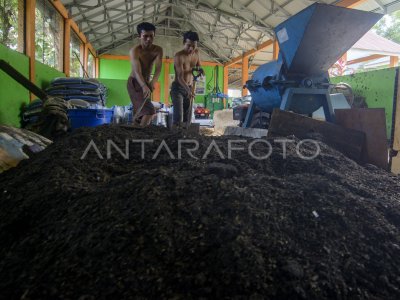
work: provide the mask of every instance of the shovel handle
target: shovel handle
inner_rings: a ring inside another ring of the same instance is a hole
[[[0,69],[4,71],[6,73],[16,81],[35,95],[42,100],[47,100],[48,96],[44,91],[31,82],[24,76],[18,71],[5,61],[2,59],[0,59]]]

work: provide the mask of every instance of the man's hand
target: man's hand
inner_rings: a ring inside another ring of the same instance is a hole
[[[149,98],[150,94],[151,94],[151,90],[150,89],[147,85],[148,84],[144,84],[142,87],[143,94],[144,98],[145,99]]]
[[[186,88],[186,89],[188,96],[189,99],[192,99],[193,98],[193,94],[191,89],[188,85]]]

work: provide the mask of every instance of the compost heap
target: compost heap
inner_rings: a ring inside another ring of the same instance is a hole
[[[204,155],[213,140],[226,158],[229,137],[186,136],[183,132],[154,127],[143,130],[114,125],[79,130],[57,141],[42,152],[1,176],[0,239],[0,294],[3,299],[129,299],[135,298],[172,299],[226,299],[230,298],[273,299],[400,299],[400,178],[372,166],[360,166],[321,142],[321,154],[313,160],[303,160],[296,153],[295,143],[287,145],[287,159],[283,158],[282,144],[274,143],[270,159],[258,160],[250,157],[246,151],[234,151],[231,159],[223,159],[214,146],[206,159],[195,159],[183,154],[183,160],[177,159],[177,139],[196,139],[200,144],[197,156]],[[145,156],[141,157],[141,143],[129,143],[129,160],[113,149],[112,156],[106,159],[107,139],[111,139],[125,153],[125,140],[154,139],[153,143],[145,143]],[[259,155],[266,152],[266,144],[256,143],[252,150]],[[301,148],[304,155],[315,150],[315,145],[308,144]],[[164,147],[153,160],[163,139],[175,158]],[[99,154],[92,148],[82,157],[91,140],[98,148]]]

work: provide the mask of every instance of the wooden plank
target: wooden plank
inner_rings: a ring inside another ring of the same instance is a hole
[[[224,67],[223,70],[224,77],[223,80],[223,92],[224,94],[228,94],[229,75],[229,67]],[[224,101],[224,103],[224,109],[226,106]],[[225,102],[225,99],[224,100]]]
[[[357,6],[362,4],[368,0],[342,0],[335,4],[337,6],[345,7],[349,8],[353,8],[357,7]]]
[[[35,14],[36,0],[26,0],[26,28],[25,35],[26,39],[25,44],[25,48],[26,54],[29,58],[29,78],[32,83],[36,82],[35,81]],[[30,99],[32,100],[36,97],[30,92]]]
[[[168,106],[169,104],[169,71],[170,65],[169,63],[165,63],[164,68],[164,104]]]
[[[242,61],[242,86],[244,86],[248,80],[248,76],[249,68],[248,69],[249,61],[249,57],[247,56],[243,56]],[[242,89],[242,96],[244,96],[248,95],[248,90],[246,89]]]
[[[152,101],[159,102],[160,102],[161,96],[161,89],[160,82],[156,82],[154,85],[154,90],[152,94]]]
[[[240,69],[242,68],[242,64],[237,63],[237,64],[230,65],[229,67],[223,67],[225,68]],[[260,65],[251,65],[250,67],[249,65],[249,70],[254,71],[260,67]]]
[[[68,11],[65,7],[61,2],[60,0],[54,0],[49,2],[51,2],[51,3],[64,19],[68,19]]]
[[[233,64],[237,63],[241,61],[243,56],[250,56],[254,55],[260,51],[272,45],[273,45],[274,41],[272,40],[268,40],[264,42],[257,47],[253,49],[248,51],[242,55],[235,58],[224,64],[224,66],[229,66]]]
[[[380,58],[385,57],[385,55],[376,54],[368,56],[348,61],[347,64],[348,65],[356,64],[362,62],[373,60]]]
[[[399,57],[397,56],[390,56],[390,67],[397,67],[399,63]]]
[[[365,143],[365,133],[351,129],[347,129],[341,126],[327,122],[314,119],[290,112],[274,109],[271,119],[270,125],[268,129],[268,137],[285,137],[293,135],[300,139],[312,139],[313,134],[318,134],[323,136],[323,142],[341,152],[350,158],[361,163],[363,158],[362,154]]]
[[[364,132],[366,135],[366,144],[364,161],[370,163],[387,170],[388,168],[388,150],[386,130],[385,110],[382,108],[359,108],[355,109],[339,109],[335,110],[336,123],[346,128],[358,130]]]
[[[367,0],[342,0],[335,4],[337,6],[345,7],[350,8],[354,8],[366,1]],[[243,54],[245,56],[251,56],[268,47],[274,43],[274,41],[270,39],[264,42],[257,47],[251,50],[250,50]],[[224,66],[229,66],[236,63],[240,62],[242,58],[242,56],[238,56],[225,63]]]
[[[100,60],[97,56],[95,59],[95,78],[99,78],[100,64]]]
[[[102,54],[104,55],[100,55],[101,60],[102,59],[119,60],[128,60],[128,61],[130,60],[129,56],[116,55]]]
[[[275,40],[273,46],[273,60],[278,60],[280,48],[279,50],[279,44],[277,40]]]

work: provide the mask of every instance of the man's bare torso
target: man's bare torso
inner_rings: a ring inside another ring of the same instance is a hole
[[[183,77],[185,82],[190,86],[191,86],[193,81],[192,70],[197,64],[199,60],[199,54],[197,50],[191,55],[185,54],[187,53],[183,50],[180,51],[175,54],[180,57],[182,62],[183,62]],[[175,82],[178,82],[177,77],[175,77]],[[176,73],[176,68],[175,71]]]
[[[139,59],[143,78],[148,82],[150,81],[150,77],[153,67],[154,63],[162,48],[156,45],[152,45],[149,50],[144,48],[140,45],[139,45],[134,48],[134,52],[139,53]],[[134,74],[133,69],[130,76],[135,77]]]

